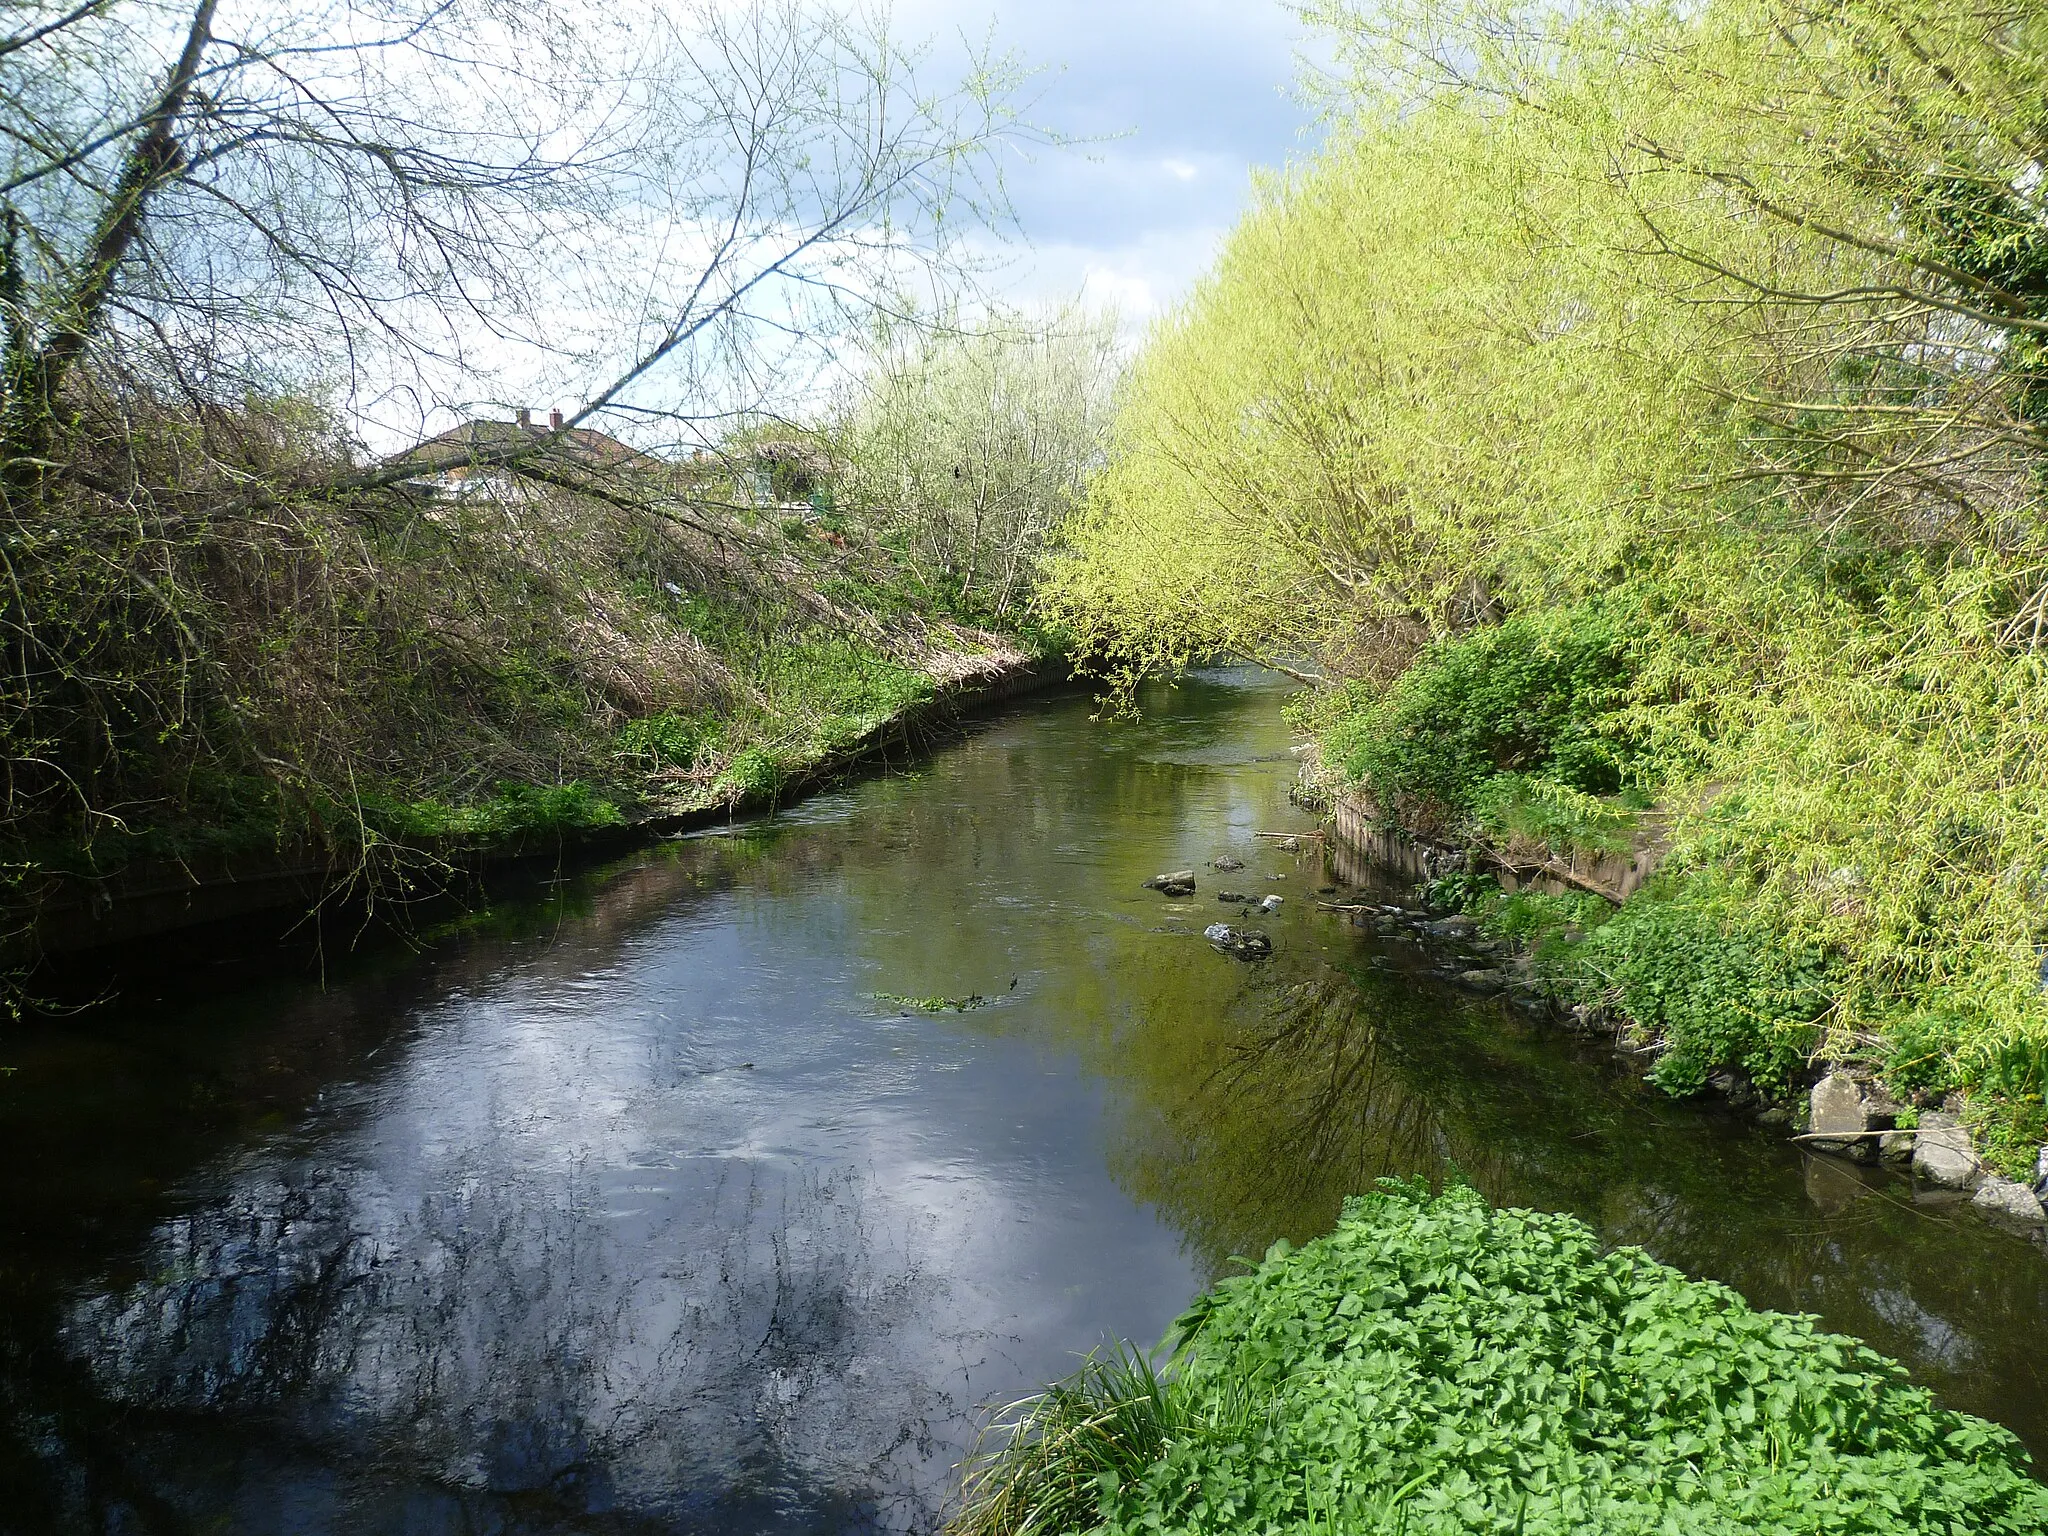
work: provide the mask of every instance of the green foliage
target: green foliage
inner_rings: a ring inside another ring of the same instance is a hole
[[[2048,1490],[2027,1476],[2025,1454],[2009,1431],[1941,1408],[1893,1362],[1804,1318],[1754,1310],[1725,1286],[1690,1280],[1632,1248],[1602,1253],[1594,1233],[1571,1217],[1490,1208],[1474,1191],[1385,1182],[1380,1193],[1349,1201],[1335,1232],[1295,1250],[1277,1242],[1261,1265],[1206,1294],[1180,1321],[1176,1368],[1164,1383],[1123,1361],[1111,1372],[1096,1366],[1041,1399],[974,1472],[959,1530],[985,1536],[1015,1533],[1278,1532],[1404,1536],[1686,1536],[1740,1531],[1784,1536],[2036,1533],[2048,1522]]]
[[[1959,1046],[1975,1022],[1953,1011],[1934,1008],[1918,1011],[1893,1023],[1886,1033],[1885,1080],[1896,1091],[1907,1094],[1925,1094],[1938,1097],[1958,1086],[1955,1058]]]
[[[1748,912],[1738,894],[1698,879],[1669,882],[1637,896],[1591,933],[1572,955],[1572,971],[1582,992],[1612,1005],[1665,1048],[1652,1074],[1657,1084],[1678,1096],[1698,1091],[1714,1067],[1739,1064],[1758,1082],[1781,1090],[1819,1040],[1818,1024],[1832,998],[1826,959],[1816,947],[1798,945]]]
[[[722,797],[732,802],[771,800],[778,794],[790,777],[791,764],[771,748],[757,745],[745,748],[734,756],[716,781],[715,790]]]
[[[848,639],[816,637],[772,640],[753,657],[754,670],[776,713],[814,717],[818,734],[832,740],[866,728],[930,696],[930,680],[870,646]]]
[[[459,805],[433,800],[405,802],[366,796],[360,808],[366,825],[382,837],[413,843],[492,843],[533,834],[546,834],[619,825],[625,820],[618,807],[586,782],[574,781],[558,784],[499,783],[489,797]]]
[[[1144,1354],[1125,1345],[1091,1355],[1071,1378],[1007,1409],[982,1437],[980,1465],[968,1475],[964,1511],[950,1528],[953,1536],[1044,1536],[1095,1529],[1106,1494],[1144,1478],[1164,1449],[1191,1434],[1213,1433],[1217,1425],[1187,1416],[1188,1395],[1170,1389]]]
[[[979,994],[971,994],[962,998],[949,998],[941,996],[928,996],[916,997],[877,991],[873,996],[875,1000],[889,1003],[904,1008],[930,1013],[956,1012],[963,1013],[991,1005],[996,1000]]]
[[[717,747],[721,728],[716,718],[703,713],[687,713],[671,709],[633,720],[621,727],[614,743],[616,756],[649,768],[691,767],[701,751]]]
[[[1114,320],[1063,311],[1042,317],[994,316],[968,331],[952,316],[931,327],[883,327],[872,339],[872,366],[860,372],[838,412],[837,450],[849,467],[843,489],[846,504],[895,552],[905,580],[928,595],[921,609],[1005,620],[1027,605],[1066,519],[1101,459],[1118,359]]]
[[[1501,896],[1501,888],[1494,876],[1481,872],[1467,869],[1454,871],[1426,882],[1420,891],[1426,904],[1432,908],[1460,911],[1480,911]]]
[[[1481,903],[1475,908],[1485,935],[1518,945],[1535,956],[1539,972],[1555,985],[1568,985],[1582,974],[1579,947],[1587,933],[1612,919],[1614,907],[1602,897],[1582,893],[1554,894],[1536,891],[1516,891]]]
[[[1625,835],[1628,818],[1595,798],[1617,792],[1637,755],[1616,722],[1630,679],[1623,643],[1611,621],[1596,607],[1515,618],[1430,647],[1382,693],[1354,683],[1347,692],[1349,708],[1332,708],[1322,737],[1327,760],[1407,821],[1452,827],[1473,821],[1503,830],[1540,832],[1548,837]]]

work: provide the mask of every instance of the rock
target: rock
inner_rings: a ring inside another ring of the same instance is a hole
[[[1490,969],[1472,969],[1460,973],[1456,978],[1458,985],[1473,990],[1494,990],[1503,987],[1507,979],[1502,971]]]
[[[1979,1164],[1967,1131],[1961,1127],[1952,1115],[1938,1112],[1923,1113],[1915,1138],[1912,1166],[1916,1176],[1938,1186],[1961,1189],[1969,1187],[1978,1174]]]
[[[1476,932],[1477,924],[1473,919],[1461,916],[1456,916],[1430,922],[1425,926],[1428,932],[1438,937],[1461,938]]]
[[[1914,1156],[1916,1134],[1909,1130],[1890,1130],[1882,1133],[1878,1139],[1879,1157],[1886,1161],[1908,1161]]]
[[[1270,913],[1278,911],[1283,904],[1284,898],[1276,894],[1269,894],[1259,903],[1263,911]]]
[[[1973,1193],[1971,1202],[1974,1207],[1996,1218],[2021,1223],[2040,1224],[2047,1220],[2042,1203],[2030,1187],[2020,1182],[2001,1178],[1991,1178],[1984,1181]]]
[[[1222,872],[1234,872],[1242,870],[1244,866],[1243,861],[1230,856],[1225,856],[1212,861],[1212,867]]]
[[[2048,1198],[2048,1145],[2043,1145],[2037,1154],[2035,1190],[2038,1195]]]
[[[1170,896],[1184,896],[1193,894],[1196,888],[1195,872],[1191,869],[1157,875],[1145,883],[1145,888],[1155,890]]]
[[[1220,903],[1232,904],[1249,903],[1254,899],[1245,893],[1237,892],[1218,892],[1217,899]]]
[[[1327,896],[1336,894],[1338,889],[1334,886],[1321,886],[1317,888],[1317,894]]]
[[[1846,1073],[1835,1071],[1824,1076],[1811,1090],[1809,1128],[1814,1137],[1811,1146],[1820,1151],[1854,1154],[1860,1150],[1866,1157],[1874,1149],[1864,1145],[1864,1133],[1871,1129],[1870,1114],[1860,1085]]]
[[[1260,959],[1270,955],[1272,946],[1269,938],[1264,933],[1253,930],[1241,930],[1219,922],[1204,929],[1204,938],[1221,951],[1246,960]]]
[[[1276,845],[1280,851],[1289,853],[1298,852],[1300,845],[1298,838],[1291,836],[1278,839]]]
[[[1757,1119],[1760,1124],[1772,1126],[1782,1126],[1789,1125],[1792,1119],[1791,1112],[1782,1106],[1773,1105],[1758,1112]]]
[[[1708,1085],[1725,1099],[1734,1109],[1745,1109],[1759,1097],[1748,1072],[1739,1067],[1723,1067],[1708,1075]]]

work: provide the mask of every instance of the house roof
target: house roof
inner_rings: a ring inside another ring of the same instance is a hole
[[[583,427],[556,429],[518,422],[476,419],[436,435],[390,459],[393,464],[420,463],[423,473],[430,473],[427,466],[457,455],[499,452],[519,446],[523,440],[538,446],[537,458],[565,463],[580,469],[618,473],[663,473],[673,468],[664,461],[638,450],[603,432]],[[454,465],[444,472],[452,474],[488,473],[496,464]]]

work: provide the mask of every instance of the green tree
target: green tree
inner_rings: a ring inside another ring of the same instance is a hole
[[[966,329],[953,325],[885,328],[876,338],[871,365],[842,401],[836,435],[848,467],[844,492],[882,537],[899,541],[919,577],[970,610],[1007,615],[1034,589],[1043,563],[1102,457],[1119,363],[1113,317],[1090,317],[1070,308],[1037,321],[1018,317]]]

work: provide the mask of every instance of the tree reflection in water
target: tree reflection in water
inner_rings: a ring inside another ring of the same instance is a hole
[[[75,1304],[65,1330],[105,1401],[144,1423],[181,1421],[179,1455],[191,1454],[193,1421],[217,1421],[209,1463],[150,1467],[146,1481],[178,1487],[181,1507],[253,1506],[265,1498],[334,1516],[395,1499],[457,1515],[482,1503],[545,1504],[553,1516],[618,1512],[712,1530],[743,1522],[770,1528],[794,1484],[812,1507],[786,1511],[804,1522],[833,1507],[839,1528],[916,1526],[929,1515],[916,1466],[934,1452],[933,1423],[960,1415],[940,1384],[904,1373],[893,1358],[940,1308],[914,1232],[883,1215],[868,1178],[853,1170],[805,1170],[786,1180],[734,1162],[690,1205],[624,1240],[666,1245],[671,1257],[658,1269],[616,1262],[622,1233],[647,1213],[599,1214],[594,1188],[570,1205],[535,1203],[529,1191],[466,1184],[408,1204],[365,1172],[267,1171],[158,1232],[149,1281]],[[99,1526],[106,1511],[78,1509],[82,1528]]]
[[[1323,959],[1275,963],[1238,993],[1227,1028],[1190,1028],[1168,999],[1118,1048],[1103,1055],[1134,1103],[1115,1157],[1120,1177],[1133,1192],[1164,1207],[1208,1275],[1226,1273],[1232,1255],[1258,1255],[1275,1236],[1300,1241],[1328,1230],[1344,1198],[1386,1175],[1466,1178],[1496,1203],[1575,1212],[1613,1244],[1639,1245],[1664,1262],[1732,1284],[1756,1305],[1823,1315],[1831,1327],[1858,1334],[1902,1360],[1949,1404],[2001,1420],[2038,1446],[2048,1445],[2048,1368],[2034,1342],[2048,1307],[2048,1268],[2018,1238],[1990,1228],[1953,1202],[1916,1203],[1906,1180],[1837,1160],[1788,1152],[1779,1136],[1713,1108],[1664,1100],[1591,1048],[1576,1050],[1496,1001],[1462,1000],[1383,953],[1340,966]]]

